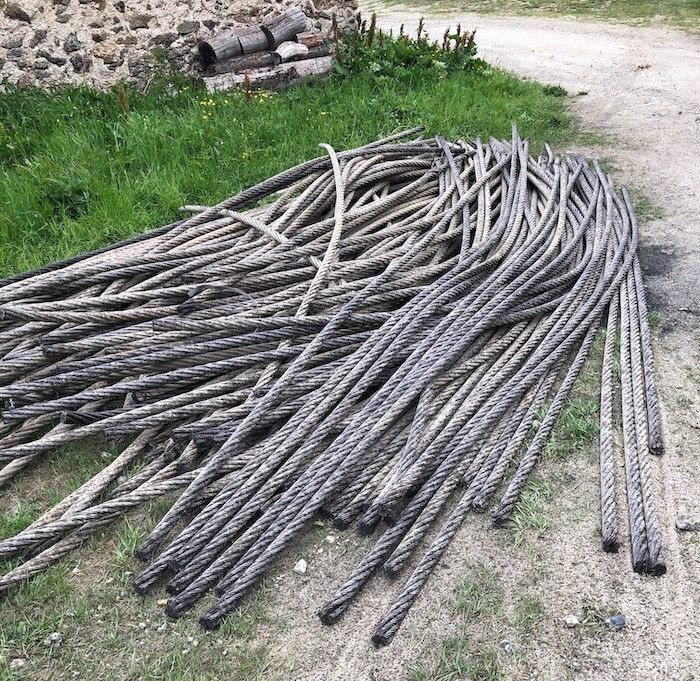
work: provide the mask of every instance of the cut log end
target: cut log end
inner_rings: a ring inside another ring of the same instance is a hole
[[[283,42],[293,40],[298,33],[304,32],[306,28],[307,18],[303,11],[299,8],[293,8],[288,11],[264,23],[261,28],[267,37],[269,50],[274,50]]]
[[[209,43],[203,42],[198,45],[199,54],[205,66],[209,66],[216,63],[217,59],[215,51]]]

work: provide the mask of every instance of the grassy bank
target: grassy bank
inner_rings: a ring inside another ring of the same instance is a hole
[[[696,0],[610,0],[603,2],[596,0],[439,0],[425,2],[421,0],[387,0],[386,5],[398,4],[419,6],[422,11],[492,13],[506,16],[514,14],[558,16],[573,16],[584,19],[601,20],[614,20],[638,24],[648,24],[652,22],[661,22],[696,33],[700,32],[700,2]]]
[[[173,95],[167,87],[155,88],[146,96],[130,91],[120,103],[116,93],[97,93],[84,89],[66,89],[50,93],[13,90],[0,96],[0,275],[23,270],[169,223],[178,217],[178,205],[216,202],[287,167],[321,154],[317,143],[327,142],[339,149],[352,148],[401,129],[424,124],[428,134],[467,138],[479,135],[509,136],[511,120],[536,144],[561,142],[573,133],[562,99],[551,96],[538,84],[521,82],[506,74],[486,67],[453,73],[438,81],[433,74],[411,77],[410,81],[378,82],[368,74],[271,95],[232,93],[208,96],[201,87],[181,85]]]

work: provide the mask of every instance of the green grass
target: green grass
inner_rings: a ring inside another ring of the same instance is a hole
[[[140,534],[137,522],[128,521],[101,536],[98,544],[89,543],[66,561],[52,567],[4,595],[0,617],[0,679],[69,678],[194,681],[217,678],[234,678],[243,681],[280,678],[266,643],[256,639],[259,626],[277,623],[267,615],[266,599],[270,590],[264,585],[231,615],[217,632],[204,632],[194,616],[172,623],[162,613],[162,601],[139,598],[131,589],[132,574],[140,568],[128,551]],[[64,637],[60,646],[46,647],[42,641],[53,632],[59,632]],[[9,667],[11,659],[26,659],[25,667],[14,674]],[[154,521],[148,514],[141,520],[146,527]]]
[[[482,616],[493,616],[499,613],[504,595],[499,576],[491,568],[484,564],[475,564],[467,575],[461,578],[455,590],[455,598],[453,606],[455,610],[466,622]]]
[[[549,518],[548,505],[554,497],[554,490],[544,478],[534,475],[529,481],[517,501],[511,515],[511,524],[514,534],[514,541],[516,546],[520,546],[533,531],[539,536],[546,532],[550,527],[551,522]]]
[[[147,95],[128,92],[129,112],[122,111],[116,93],[96,93],[86,89],[64,89],[49,93],[8,89],[0,98],[0,275],[28,269],[140,233],[178,219],[178,206],[188,203],[212,204],[299,162],[322,154],[317,143],[328,142],[338,149],[351,148],[416,125],[427,125],[427,133],[454,138],[495,135],[509,137],[512,120],[539,147],[545,140],[557,145],[573,137],[573,126],[561,97],[548,95],[542,86],[524,82],[488,66],[436,79],[432,73],[401,82],[388,80],[379,84],[365,73],[345,80],[332,80],[321,86],[301,86],[270,97],[247,97],[239,92],[208,96],[196,86],[156,87]]]
[[[500,681],[504,678],[501,672],[495,641],[497,641],[496,624],[502,614],[504,593],[500,575],[485,563],[478,563],[471,566],[456,586],[453,600],[450,606],[457,622],[457,629],[446,638],[430,658],[407,664],[407,670],[411,681],[450,681],[458,679],[468,679],[472,681]]]
[[[520,598],[513,621],[516,630],[524,637],[528,636],[537,623],[541,622],[545,617],[545,610],[544,605],[540,599],[533,596],[525,595]]]
[[[653,201],[649,196],[640,189],[633,186],[628,188],[634,205],[635,213],[639,223],[644,224],[656,220],[662,219],[665,214],[664,209]]]
[[[429,11],[450,12],[460,11],[486,13],[496,13],[500,15],[529,14],[556,16],[574,16],[580,18],[599,20],[615,20],[643,25],[657,20],[695,32],[700,31],[700,2],[696,0],[531,0],[438,0],[434,2],[423,2],[419,0],[409,0],[401,4],[415,5]],[[398,0],[391,0],[386,4],[398,4]]]

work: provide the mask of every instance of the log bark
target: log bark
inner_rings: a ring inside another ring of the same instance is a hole
[[[276,52],[264,51],[223,60],[209,66],[205,72],[205,76],[212,76],[217,74],[232,73],[240,73],[246,70],[252,70],[270,66],[275,66],[281,63],[281,58]]]
[[[290,41],[285,41],[277,47],[274,53],[280,56],[280,62],[286,62],[294,60],[304,59],[308,55],[309,51],[308,47],[305,45]]]
[[[306,27],[307,18],[300,8],[293,8],[288,11],[262,24],[261,28],[267,37],[268,41],[268,49],[274,50],[283,42],[294,39],[297,33],[303,32]]]
[[[221,74],[203,79],[208,92],[231,89],[239,87],[245,83],[253,88],[268,89],[281,89],[314,77],[321,77],[331,72],[332,60],[330,56],[321,57],[283,64],[277,66],[247,71],[237,74],[233,73]]]
[[[319,31],[304,31],[296,35],[296,41],[301,44],[305,45],[309,48],[316,48],[322,46],[326,41],[325,35]]]
[[[210,65],[222,60],[238,56],[241,54],[241,47],[239,39],[235,31],[229,30],[211,37],[209,40],[201,42],[198,47],[201,58],[205,65]]]
[[[261,51],[268,50],[268,39],[265,33],[258,27],[254,27],[238,34],[241,47],[241,51],[243,55],[247,55],[253,53]]]

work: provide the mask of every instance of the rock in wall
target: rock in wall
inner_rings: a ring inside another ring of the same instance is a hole
[[[153,0],[146,2],[131,0],[0,0],[0,83],[15,83],[25,87],[35,86],[44,87],[57,84],[85,84],[102,90],[123,79],[145,86],[155,71],[167,63],[188,72],[196,72],[201,68],[196,47],[199,41],[228,28],[241,28],[245,25],[262,23],[266,18],[282,12],[292,6],[300,6],[308,18],[307,29],[329,30],[334,13],[340,26],[353,25],[357,6],[355,0]]]

